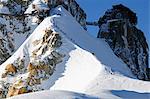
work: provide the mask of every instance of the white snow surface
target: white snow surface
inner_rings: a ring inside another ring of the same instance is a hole
[[[65,63],[66,67],[65,66],[65,71],[62,75],[62,77],[60,77],[50,89],[53,90],[66,90],[78,92],[84,92],[89,83],[98,75],[102,68],[100,67],[101,65],[97,59],[90,53],[77,47],[76,48],[76,49],[70,52],[69,55],[70,56],[67,62]],[[58,75],[57,70],[65,64],[61,64],[60,65],[56,70],[56,72],[52,77],[55,77],[55,74]]]
[[[80,93],[71,92],[65,91],[53,91],[47,90],[45,91],[37,92],[26,94],[24,94],[22,95],[9,98],[10,99],[98,99],[98,97],[96,97]]]
[[[16,52],[13,56],[8,59],[5,63],[0,66],[0,74],[5,68],[6,64],[11,63],[17,58],[23,54],[21,53],[26,53],[29,57],[31,52],[36,48],[30,43],[36,40],[42,38],[43,35],[41,31],[48,27],[57,32],[61,35],[63,43],[61,47],[57,50],[62,53],[66,55],[62,62],[56,66],[56,69],[50,79],[40,85],[45,89],[50,89],[52,92],[46,91],[40,92],[22,95],[16,96],[11,99],[32,99],[36,97],[36,99],[60,99],[58,98],[65,99],[94,99],[89,97],[80,97],[80,94],[76,94],[70,92],[52,91],[53,90],[61,90],[70,91],[89,94],[93,95],[102,99],[150,99],[150,82],[142,81],[135,78],[130,71],[130,70],[120,59],[115,56],[113,52],[104,40],[97,39],[90,36],[88,32],[83,29],[69,13],[62,6],[58,6],[52,13],[55,14],[45,19],[35,30]],[[12,82],[17,78],[6,78]],[[79,96],[79,98],[74,97],[75,95]]]

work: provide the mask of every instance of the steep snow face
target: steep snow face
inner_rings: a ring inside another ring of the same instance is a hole
[[[104,69],[103,65],[90,53],[84,50],[77,47],[76,47],[71,51],[69,53],[69,59],[65,62],[67,63],[61,63],[61,64],[57,66],[56,71],[51,77],[49,82],[51,82],[53,81],[53,77],[57,77],[58,79],[57,75],[59,74],[60,68],[65,68],[65,71],[63,72],[61,77],[59,77],[58,81],[57,79],[54,85],[49,89],[52,90],[65,90],[79,92],[84,92],[89,83],[96,78],[100,71],[102,71],[102,69]]]
[[[100,62],[108,67],[107,69],[112,69],[112,71],[115,71],[119,73],[130,77],[134,77],[130,71],[128,67],[126,67],[126,65],[113,54],[113,52],[105,41],[100,39],[100,40],[90,36],[88,32],[82,29],[82,28],[76,21],[73,17],[70,17],[70,15],[67,11],[63,9],[58,7],[58,8],[54,10],[55,14],[61,15],[59,16],[61,17],[57,17],[53,19],[55,24],[53,25],[60,31],[69,39],[75,44],[79,46],[83,49],[91,53],[96,56],[99,61],[102,61]],[[62,21],[63,20],[65,21]]]
[[[85,93],[88,92],[97,96],[100,97],[98,94],[106,88],[107,91],[121,89],[139,91],[141,88],[141,92],[149,92],[149,82],[145,82],[136,80],[132,74],[127,66],[113,54],[113,52],[110,48],[105,41],[94,38],[91,37],[70,14],[70,13],[65,10],[61,5],[52,11],[52,16],[45,19],[35,30],[30,36],[14,54],[4,63],[0,66],[1,84],[1,89],[3,93],[2,97],[6,95],[9,97],[20,94],[48,89],[53,90],[65,90]],[[33,98],[28,94],[22,97]],[[126,84],[121,85],[125,80]],[[58,94],[52,93],[52,97],[53,96]],[[42,94],[46,94],[48,92],[43,92]],[[131,85],[125,85],[129,83]],[[98,86],[100,84],[103,86]],[[141,85],[144,87],[139,87]],[[64,94],[68,96],[65,92]],[[134,85],[134,87],[131,86]]]
[[[56,15],[54,15],[51,17],[46,18],[35,30],[31,35],[21,46],[6,62],[1,65],[1,82],[2,87],[1,88],[4,94],[3,93],[2,97],[8,97],[13,96],[19,94],[47,89],[48,89],[53,86],[57,79],[59,79],[62,75],[63,72],[66,76],[65,76],[61,78],[62,80],[67,79],[66,82],[67,84],[61,89],[66,89],[74,91],[78,91],[83,92],[83,91],[88,84],[98,75],[101,69],[98,65],[101,65],[97,59],[90,53],[80,48],[74,44],[70,42],[71,38],[67,38],[65,32],[68,32],[66,31],[67,30],[63,31],[56,25],[60,22],[56,23],[57,19],[58,19],[65,22],[67,18],[61,19],[61,17],[69,16],[69,20],[73,20],[73,22],[76,22],[74,18],[63,8],[62,7],[58,7],[55,11]],[[86,68],[82,75],[80,79],[82,79],[86,81],[87,82],[82,82],[81,80],[79,83],[77,78],[73,80],[72,76],[76,77],[77,76],[75,75],[80,73],[79,68],[81,68],[82,66],[82,69]],[[73,63],[78,62],[76,63],[82,62],[79,58],[83,56],[83,61],[86,61],[81,64],[75,64],[73,65],[75,70],[73,74],[69,71],[70,67]],[[55,89],[59,88],[61,82],[63,81],[58,80],[53,89]],[[81,28],[81,32],[85,32],[82,28],[78,23],[75,23],[75,27],[76,25]],[[55,70],[55,66],[57,66],[58,70],[53,74],[54,70]],[[76,85],[74,84],[78,83],[78,87],[76,86],[72,87],[71,85]],[[94,61],[89,64],[86,62],[92,60]],[[67,73],[64,72],[66,67],[67,67]],[[93,68],[92,64],[95,64],[94,68]],[[88,71],[92,71],[89,74]],[[59,12],[63,12],[61,13],[59,15]],[[70,63],[65,63],[68,61]],[[74,23],[69,24],[71,25]]]
[[[37,25],[41,23],[41,22],[45,17],[49,16],[49,12],[54,8],[59,5],[63,5],[71,14],[71,15],[75,17],[75,18],[82,26],[82,27],[86,29],[86,15],[76,2],[77,1],[67,0],[62,2],[61,0],[20,0],[22,1],[16,0],[1,0],[0,3],[0,14],[1,12],[0,19],[0,51],[0,64],[1,64],[13,54],[26,39],[33,31],[37,26]]]

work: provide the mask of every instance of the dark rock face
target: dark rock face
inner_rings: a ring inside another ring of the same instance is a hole
[[[79,25],[80,23],[82,27],[86,30],[87,29],[86,26],[86,13],[84,11],[75,0],[48,0],[48,5],[51,7],[49,8],[54,7],[55,7],[59,5],[62,5],[65,9],[69,11],[72,16],[76,18],[76,19],[79,23]]]
[[[137,76],[137,78],[143,80],[147,80],[149,79],[148,74],[149,76],[148,69],[148,50],[149,50],[147,42],[143,32],[140,30],[136,28],[137,21],[137,17],[135,13],[133,12],[128,8],[122,5],[116,5],[111,9],[107,10],[104,16],[99,19],[99,27],[100,29],[98,34],[98,38],[104,38],[108,43],[116,55],[124,61],[128,66],[131,70],[133,74]]]

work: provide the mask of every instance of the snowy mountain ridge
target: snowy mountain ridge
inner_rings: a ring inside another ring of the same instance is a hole
[[[49,16],[51,11],[57,6],[60,5],[64,6],[71,14],[73,16],[74,16],[77,21],[81,24],[84,29],[86,29],[85,23],[86,19],[86,15],[85,13],[76,2],[77,1],[66,0],[65,2],[60,0],[22,0],[24,1],[16,0],[1,0],[0,3],[0,44],[0,64],[1,64],[9,58],[21,45],[27,38],[35,29],[43,20],[45,18]]]
[[[1,87],[2,90],[8,97],[16,95],[30,92],[39,91],[38,93],[29,94],[12,97],[13,99],[26,98],[32,99],[32,95],[41,94],[50,98],[55,97],[63,99],[62,97],[57,97],[57,90],[63,90],[83,93],[91,95],[96,97],[87,97],[93,99],[99,98],[106,99],[120,99],[124,97],[121,93],[115,94],[114,91],[125,90],[129,92],[132,91],[136,92],[139,99],[142,97],[148,99],[149,97],[150,89],[149,91],[150,84],[149,82],[141,81],[137,79],[132,74],[126,64],[116,57],[113,52],[104,40],[96,39],[87,34],[87,33],[76,21],[62,6],[59,6],[54,10],[55,14],[45,19],[34,31],[29,37],[13,55],[0,67],[2,75],[4,73],[8,74],[3,78],[1,78],[2,84],[6,86]],[[129,99],[137,98],[134,94],[131,98],[131,96],[126,95],[125,97]],[[48,92],[40,92],[40,90],[47,90],[49,89],[51,90],[49,94],[45,94]],[[22,60],[23,64],[21,69],[18,68],[22,65],[18,65],[21,63],[15,59]],[[81,94],[76,96],[72,95],[67,99],[71,99],[74,97],[78,97],[83,95]],[[67,95],[63,97],[63,98],[66,99],[69,93],[65,92],[61,95]],[[6,68],[8,64],[12,64],[8,66],[12,68]],[[85,95],[80,99],[84,99],[87,95]],[[40,99],[43,97],[37,97]],[[13,68],[15,66],[16,70]],[[54,92],[51,91],[54,90]]]
[[[45,1],[41,0],[36,0],[34,1],[29,1],[25,5],[30,4],[30,6],[25,6],[25,9],[13,11],[9,9],[13,13],[22,13],[26,13],[34,14],[26,19],[17,19],[20,17],[10,16],[1,18],[2,22],[5,22],[4,27],[2,27],[3,33],[1,36],[3,41],[6,45],[2,47],[5,49],[8,43],[3,40],[3,37],[13,44],[19,48],[14,48],[14,51],[10,52],[13,55],[9,55],[10,58],[6,57],[3,61],[5,61],[0,67],[0,98],[21,99],[32,99],[33,97],[37,97],[37,99],[47,98],[54,99],[52,98],[61,99],[77,99],[75,98],[84,99],[139,99],[150,99],[150,82],[138,80],[132,73],[126,64],[119,58],[115,55],[113,51],[104,39],[95,38],[90,36],[86,30],[85,23],[86,16],[83,12],[81,8],[76,4],[74,0],[66,0],[66,2],[61,2],[61,0],[51,0]],[[18,29],[24,31],[17,27],[24,25],[20,22],[27,22],[27,25],[32,29],[21,35],[16,33],[6,33],[9,31],[15,31]],[[16,37],[16,43],[12,42],[14,41],[12,37]],[[50,11],[49,7],[56,5]],[[38,16],[42,15],[42,19],[36,16],[36,12]],[[15,1],[18,5],[21,2]],[[107,23],[102,26],[106,27]],[[10,24],[12,21],[14,25]],[[14,2],[10,7],[15,4]],[[5,4],[3,7],[7,7]],[[103,29],[104,32],[107,29]],[[20,7],[19,5],[16,7]],[[6,37],[3,35],[7,35]],[[17,41],[22,40],[19,42]]]

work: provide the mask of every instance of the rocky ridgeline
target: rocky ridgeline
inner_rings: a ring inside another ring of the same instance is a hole
[[[44,18],[50,15],[49,13],[51,10],[59,5],[61,5],[68,10],[73,17],[75,17],[78,22],[82,25],[85,30],[86,28],[86,15],[76,2],[75,0],[40,0],[42,1],[34,0],[7,0],[7,2],[3,1],[4,2],[0,2],[0,51],[0,64],[1,64],[13,54],[26,39],[34,30],[41,22]]]
[[[148,50],[149,50],[147,42],[143,32],[136,27],[137,21],[137,17],[135,13],[133,12],[128,8],[120,4],[121,5],[114,5],[113,8],[106,11],[104,16],[99,19],[99,27],[100,29],[98,34],[98,38],[104,38],[108,43],[116,55],[120,58],[128,65],[131,70],[133,74],[137,76],[137,78],[144,80],[149,80],[150,78],[150,77],[147,76],[149,75],[148,68]]]
[[[58,6],[58,5],[62,5],[69,13],[70,11],[70,13],[74,18],[75,16],[75,19],[80,23],[78,24],[82,24],[81,25],[86,31],[86,14],[83,9],[82,10],[78,3],[74,0],[43,0],[42,2],[46,4],[48,8],[47,9],[43,8],[39,8],[41,7],[37,4],[33,2],[32,5],[33,11],[31,12],[35,12],[40,14],[41,12],[43,16],[43,12],[47,12],[47,10],[50,10]]]
[[[6,64],[5,70],[2,74],[1,76],[2,80],[0,84],[1,85],[0,90],[0,96],[3,98],[14,96],[20,94],[38,91],[40,90],[44,90],[42,87],[42,82],[48,80],[53,73],[55,69],[55,66],[62,61],[63,57],[66,57],[57,51],[55,50],[57,49],[62,45],[61,36],[57,33],[49,29],[47,29],[43,31],[43,35],[42,39],[36,40],[32,42],[32,46],[37,49],[32,50],[31,55],[26,55],[26,53],[24,53],[20,56],[14,61],[12,63]],[[8,77],[14,79],[14,83],[10,83],[10,82],[6,80],[7,78]],[[24,76],[25,75],[27,76]],[[16,77],[18,78],[15,78]]]

